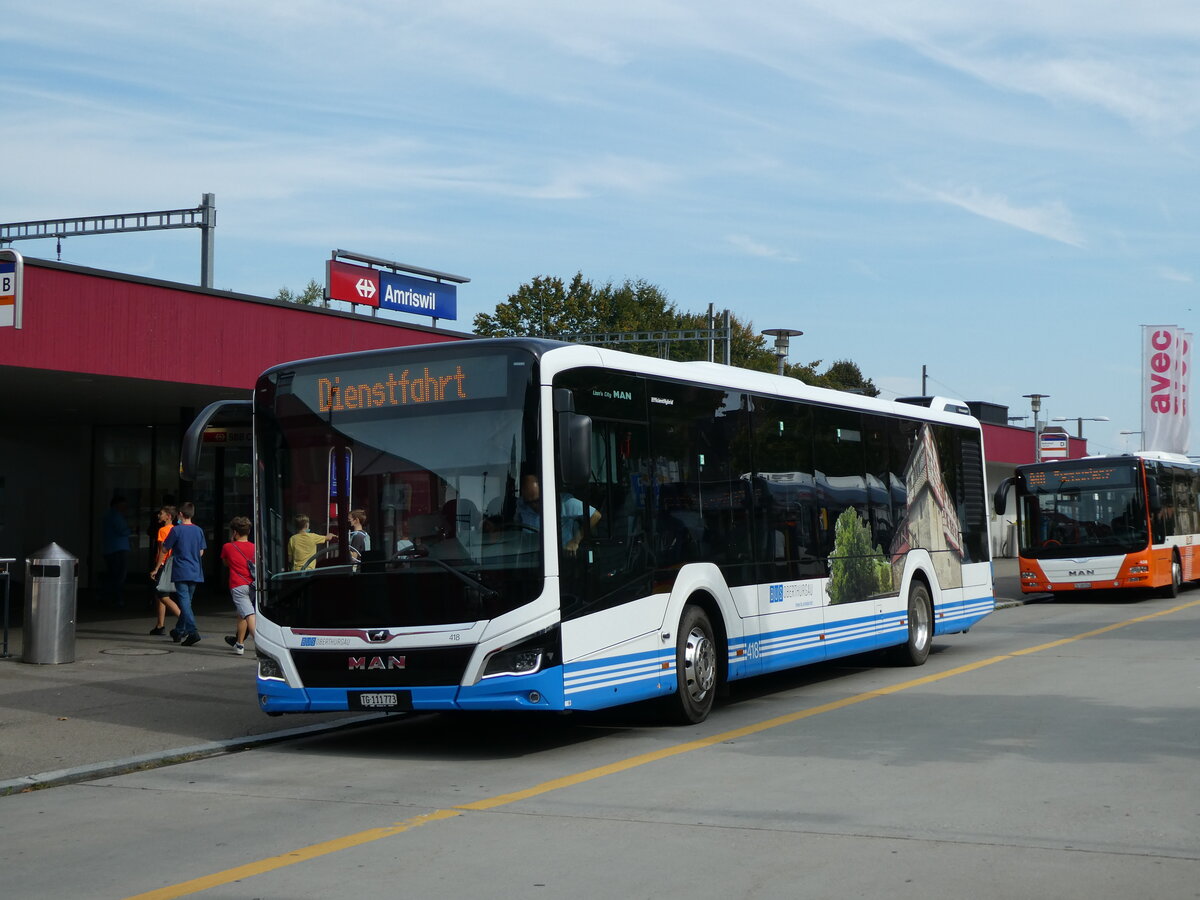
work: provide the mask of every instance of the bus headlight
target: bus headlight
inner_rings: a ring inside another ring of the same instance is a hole
[[[483,668],[481,679],[507,675],[528,675],[536,673],[554,664],[558,657],[559,632],[557,626],[509,647],[496,651],[489,656]]]
[[[542,668],[543,660],[543,653],[537,650],[526,650],[522,651],[502,651],[495,654],[489,659],[484,672],[483,678],[494,677],[500,675],[524,675],[536,673]]]
[[[259,677],[268,680],[286,681],[282,668],[278,661],[273,657],[256,648],[256,653],[258,665],[258,671]]]
[[[1135,565],[1130,567],[1129,572],[1132,574],[1143,574],[1148,573],[1149,569],[1149,565]]]

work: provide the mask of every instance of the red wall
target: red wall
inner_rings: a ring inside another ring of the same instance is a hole
[[[983,423],[983,438],[985,459],[990,463],[1004,463],[1017,465],[1035,462],[1034,430],[1003,425]],[[1087,455],[1087,447],[1086,440],[1069,435],[1068,444],[1068,458],[1080,458]]]
[[[282,362],[335,353],[461,339],[463,335],[412,328],[408,324],[319,311],[300,306],[142,281],[133,281],[97,271],[81,272],[40,266],[27,259],[24,271],[23,329],[0,328],[0,365],[240,388],[250,388],[263,370]]]

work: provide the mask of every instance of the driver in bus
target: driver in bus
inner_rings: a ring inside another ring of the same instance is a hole
[[[564,491],[559,498],[559,515],[561,530],[562,547],[571,555],[575,555],[583,536],[581,522],[584,515],[584,506],[581,500]],[[528,472],[522,478],[519,497],[517,501],[515,515],[516,521],[525,526],[540,531],[542,520],[542,508],[540,485],[537,475]],[[595,530],[602,516],[594,507],[588,506],[588,512],[591,528]]]

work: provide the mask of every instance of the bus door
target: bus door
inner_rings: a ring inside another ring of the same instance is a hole
[[[636,654],[658,649],[665,599],[654,596],[652,555],[649,544],[648,515],[652,486],[645,411],[645,389],[641,378],[588,368],[567,371],[555,377],[554,387],[570,389],[575,413],[590,418],[590,469],[586,484],[559,485],[560,523],[559,583],[565,660],[600,653]]]
[[[565,616],[571,609],[585,614],[634,603],[651,595],[651,572],[646,524],[647,512],[647,484],[646,431],[644,424],[592,419],[591,473],[585,496],[579,496],[578,519],[563,519],[559,526],[580,536],[577,552],[564,552],[560,561]],[[645,624],[647,630],[657,630],[660,620],[651,616]],[[563,534],[564,547],[570,539]]]

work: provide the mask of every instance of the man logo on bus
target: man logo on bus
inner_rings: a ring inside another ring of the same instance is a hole
[[[402,656],[389,656],[385,658],[381,656],[367,657],[349,656],[348,661],[348,671],[387,670],[406,669],[406,658]]]

